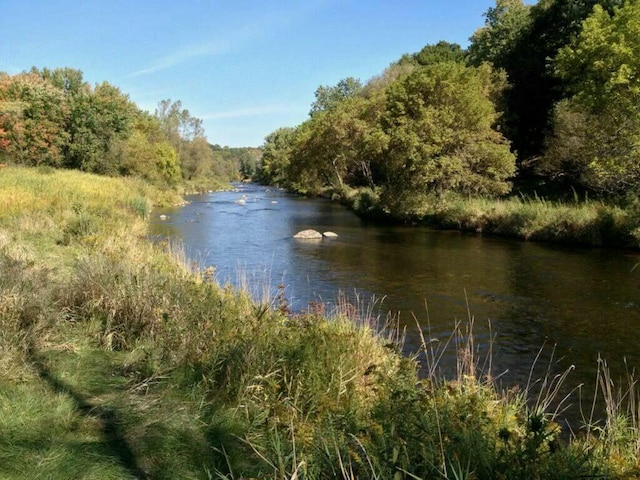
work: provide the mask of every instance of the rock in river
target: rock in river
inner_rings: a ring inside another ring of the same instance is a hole
[[[334,232],[328,231],[322,233],[323,237],[330,238],[337,238],[338,236],[339,235]]]
[[[319,239],[323,238],[321,233],[317,231],[312,229],[307,229],[309,230],[305,230],[301,231],[294,235],[294,238],[301,239]]]

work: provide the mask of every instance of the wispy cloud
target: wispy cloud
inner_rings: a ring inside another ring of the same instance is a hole
[[[214,120],[234,118],[249,117],[276,114],[293,113],[297,111],[297,109],[293,107],[285,105],[262,105],[260,106],[255,106],[223,111],[207,113],[198,117],[204,120]]]
[[[222,43],[211,43],[209,44],[195,45],[175,52],[162,58],[150,66],[132,73],[130,77],[137,77],[146,75],[170,68],[183,63],[193,58],[204,56],[211,56],[223,54],[230,50],[230,45]]]
[[[309,15],[335,0],[317,0],[288,6],[286,10],[261,12],[254,17],[244,21],[242,25],[237,25],[232,28],[228,28],[215,39],[192,45],[173,52],[161,58],[154,63],[131,74],[130,77],[137,77],[152,74],[181,64],[198,57],[222,55],[275,31],[283,28]]]

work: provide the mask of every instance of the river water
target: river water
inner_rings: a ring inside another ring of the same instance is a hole
[[[341,293],[371,317],[386,318],[389,311],[405,332],[404,352],[411,354],[421,346],[420,328],[432,348],[440,351],[458,322],[465,330],[471,318],[480,366],[487,372],[490,358],[492,376],[500,376],[505,386],[526,385],[533,369],[533,379],[573,369],[562,387],[562,394],[583,383],[582,394],[575,393],[571,399],[573,418],[581,398],[586,405],[594,393],[598,358],[606,359],[616,381],[640,364],[640,254],[633,252],[562,247],[418,227],[381,225],[362,220],[341,205],[326,200],[301,198],[270,188],[245,183],[234,191],[188,196],[188,206],[153,211],[151,235],[183,244],[188,258],[202,266],[214,266],[218,282],[245,283],[260,297],[267,287],[272,297],[282,289],[293,310],[304,310],[310,302],[327,303],[329,310]],[[310,241],[293,240],[294,233],[309,228],[337,233],[339,238]],[[447,374],[455,367],[455,348],[446,349],[438,366]]]

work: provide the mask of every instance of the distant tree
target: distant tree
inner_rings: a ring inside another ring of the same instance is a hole
[[[328,110],[334,107],[342,101],[358,94],[363,89],[362,84],[359,80],[352,77],[348,77],[339,81],[335,86],[321,86],[316,89],[315,96],[315,100],[312,105],[310,115],[312,116],[320,112]]]
[[[271,133],[266,137],[262,148],[263,152],[258,174],[259,180],[264,183],[280,186],[286,186],[288,182],[287,179],[287,170],[291,161],[292,150],[296,136],[296,130],[292,128],[280,128]]]
[[[68,127],[70,138],[66,153],[65,165],[71,168],[75,168],[101,174],[117,174],[122,160],[118,155],[121,144],[133,132],[133,122],[138,110],[134,103],[116,87],[106,82],[94,86],[93,90],[83,91],[71,97],[71,117]]]
[[[410,58],[414,60],[419,65],[425,66],[443,62],[465,62],[465,51],[458,44],[441,41],[436,44],[425,46],[420,52],[413,54]]]
[[[292,153],[292,159],[289,171],[291,176],[303,189],[317,190],[324,186],[329,186],[336,191],[343,191],[346,185],[353,186],[367,185],[374,186],[373,169],[386,145],[386,139],[379,126],[379,119],[384,106],[384,97],[354,97],[346,99],[330,110],[318,113],[300,127]]]
[[[180,155],[181,166],[183,177],[187,180],[191,180],[202,177],[212,176],[213,158],[213,153],[205,137],[199,136],[190,141],[184,142]]]
[[[213,171],[213,165],[214,157],[211,148],[206,139],[202,125],[202,120],[192,116],[188,110],[183,108],[181,102],[168,99],[159,102],[154,115],[166,137],[178,153],[182,174],[186,180],[192,180],[198,177],[214,176]]]
[[[500,195],[508,192],[510,188],[508,180],[515,172],[514,158],[504,137],[493,129],[497,116],[491,97],[494,90],[504,83],[504,78],[497,76],[487,64],[475,69],[458,63],[437,63],[417,70],[408,77],[392,85],[387,92],[387,107],[381,123],[388,140],[383,171],[385,175],[381,199],[390,211],[411,214],[414,208],[428,192],[438,197],[449,191],[473,194]]]
[[[174,186],[180,182],[182,176],[177,152],[164,136],[156,119],[148,114],[141,112],[135,120],[133,133],[127,140],[124,147],[124,158],[122,162],[120,173],[124,175],[133,175],[142,177],[156,184]]]
[[[257,169],[257,163],[258,159],[254,156],[252,156],[250,152],[245,150],[238,154],[239,164],[239,171],[243,178],[248,179],[252,178],[255,176]]]

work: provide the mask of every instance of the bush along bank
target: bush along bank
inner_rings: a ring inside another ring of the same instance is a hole
[[[537,196],[530,197],[524,196],[501,199],[466,197],[450,193],[440,197],[425,196],[406,203],[411,206],[401,211],[388,209],[381,201],[379,192],[370,188],[344,189],[339,193],[334,193],[333,198],[339,199],[359,215],[379,221],[425,224],[437,228],[503,236],[523,240],[575,245],[632,249],[640,249],[640,205],[632,204],[624,208],[598,201],[581,201],[567,202],[549,201]]]
[[[420,378],[418,358],[403,357],[394,331],[372,323],[369,315],[345,303],[330,317],[310,313],[291,315],[282,296],[253,300],[247,293],[213,282],[212,272],[195,270],[175,248],[150,245],[145,239],[145,220],[150,203],[158,200],[158,192],[142,183],[69,172],[6,168],[0,173],[0,442],[0,476],[11,478],[372,478],[524,479],[539,478],[630,478],[638,472],[639,433],[633,412],[626,412],[606,374],[601,382],[611,401],[605,421],[564,442],[550,407],[554,391],[531,402],[526,389],[502,393],[487,376],[477,371],[472,336],[455,335],[449,345],[461,353],[457,378],[448,380],[437,375],[437,365],[427,364],[428,376]],[[426,339],[420,358],[438,358]],[[621,393],[633,406],[637,394],[631,390]]]

